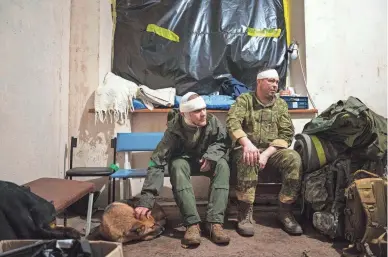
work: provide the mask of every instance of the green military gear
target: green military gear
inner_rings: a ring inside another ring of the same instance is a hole
[[[194,192],[190,179],[190,175],[199,172],[199,164],[182,158],[178,158],[171,161],[170,170],[170,179],[175,200],[179,208],[185,225],[189,225],[198,223],[201,221],[197,211]],[[221,158],[216,164],[214,170],[207,172],[200,172],[200,174],[210,177],[209,201],[206,216],[206,221],[213,223],[223,223],[224,219],[224,213],[227,206],[229,190],[229,178],[230,174],[229,170],[229,166],[225,159]]]
[[[294,216],[292,212],[292,205],[290,204],[286,204],[279,201],[278,218],[282,225],[284,230],[288,233],[292,235],[301,235],[303,232],[301,227],[297,221],[296,221]]]
[[[238,210],[237,223],[237,231],[240,235],[245,236],[253,236],[254,234],[254,226],[255,222],[253,218],[253,205],[254,204],[241,201],[238,201],[238,207],[237,205]]]
[[[261,172],[271,172],[278,169],[282,174],[282,187],[279,196],[280,201],[287,203],[293,203],[298,197],[301,185],[301,159],[297,152],[291,149],[281,149],[277,151],[269,158],[265,167]],[[232,152],[233,162],[236,163],[237,175],[236,193],[238,200],[253,203],[255,198],[256,187],[258,182],[259,166],[249,166],[244,163],[242,159],[243,152],[242,149],[237,149]]]
[[[339,154],[337,150],[335,145],[330,141],[319,138],[315,135],[299,134],[295,134],[295,140],[294,149],[299,153],[302,159],[303,173],[309,173],[315,171],[321,168],[325,165],[332,162],[337,158]]]
[[[230,145],[228,139],[225,128],[221,122],[216,117],[211,114],[207,113],[207,125],[199,128],[195,127],[189,127],[185,122],[178,110],[174,109],[168,113],[168,119],[167,128],[161,141],[157,146],[152,155],[147,174],[137,206],[152,208],[156,197],[160,192],[163,185],[164,177],[164,172],[168,170],[173,189],[174,196],[184,218],[184,222],[189,225],[199,221],[199,217],[196,210],[195,199],[190,179],[190,175],[198,174],[200,169],[199,160],[205,159],[211,162],[211,171],[199,173],[211,177],[211,183],[209,195],[209,206],[207,214],[208,221],[222,223],[223,221],[223,215],[226,208],[229,189],[229,179],[230,171],[228,163],[228,150]]]
[[[195,224],[188,226],[185,233],[183,239],[182,237],[181,243],[183,247],[190,246],[199,245],[201,242],[200,229],[199,224]]]
[[[230,242],[230,238],[223,228],[221,224],[215,223],[206,223],[205,228],[210,237],[211,241],[217,244],[226,244]]]
[[[373,112],[357,98],[350,97],[346,100],[342,100],[333,104],[318,116],[305,125],[302,134],[296,135],[294,148],[301,155],[304,175],[302,191],[303,199],[303,209],[307,216],[312,217],[313,226],[324,234],[334,238],[345,236],[345,220],[344,209],[347,201],[344,194],[345,190],[353,180],[352,175],[355,171],[362,169],[367,170],[381,177],[386,174],[387,124],[387,119]]]
[[[386,158],[387,150],[387,119],[377,114],[371,110],[357,98],[353,97],[349,97],[346,101],[341,100],[333,104],[317,117],[313,119],[305,125],[302,133],[310,135],[315,135],[334,144],[337,151],[341,153],[347,150],[353,150],[355,155],[360,158],[373,160]]]
[[[288,110],[288,105],[283,99],[276,97],[274,99],[270,104],[264,105],[258,100],[254,92],[241,94],[237,99],[235,103],[230,108],[226,122],[228,132],[234,143],[238,143],[238,139],[242,137],[247,136],[256,147],[261,148],[266,148],[271,145],[278,147],[285,148],[289,147],[292,141],[294,133],[294,128]]]

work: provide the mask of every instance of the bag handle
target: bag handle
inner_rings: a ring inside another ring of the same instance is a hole
[[[357,170],[357,171],[353,173],[353,178],[356,178],[356,176],[362,173],[363,173],[372,177],[379,178],[381,177],[377,175],[368,171],[364,170]]]

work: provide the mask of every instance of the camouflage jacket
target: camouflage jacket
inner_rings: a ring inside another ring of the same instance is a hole
[[[199,130],[196,128],[189,128],[184,122],[182,115],[180,115],[178,110],[174,109],[168,113],[168,121],[167,128],[161,141],[152,154],[148,169],[148,172],[141,192],[141,196],[137,206],[152,208],[154,204],[155,196],[159,195],[161,189],[163,185],[164,177],[164,172],[169,169],[167,166],[170,160],[177,157],[198,161],[202,158],[215,162],[223,158],[227,160],[229,155],[230,141],[224,125],[220,122],[218,118],[208,113],[207,116],[207,125]]]
[[[239,96],[229,110],[226,122],[228,132],[234,144],[238,144],[238,140],[246,135],[257,148],[266,148],[271,145],[282,148],[288,148],[292,141],[294,134],[294,128],[288,110],[287,104],[283,99],[276,97],[273,102],[267,105],[262,104],[256,97],[254,92],[249,92]]]

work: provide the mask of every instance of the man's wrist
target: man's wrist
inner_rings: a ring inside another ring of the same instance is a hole
[[[244,147],[245,146],[251,143],[251,142],[247,137],[243,137],[239,139],[239,141],[240,145]]]
[[[272,154],[273,155],[277,150],[277,148],[273,146],[269,146],[265,151],[260,154],[263,155],[267,157],[268,158],[270,158]]]

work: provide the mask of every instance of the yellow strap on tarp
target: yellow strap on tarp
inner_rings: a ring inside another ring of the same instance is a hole
[[[282,29],[260,29],[252,28],[248,27],[247,30],[247,34],[252,37],[272,37],[277,38],[280,36],[281,30]]]
[[[288,47],[291,43],[291,36],[290,19],[290,9],[289,0],[283,0],[284,18],[285,18],[286,36],[286,40]]]
[[[314,146],[316,150],[320,165],[320,167],[321,167],[326,164],[327,161],[325,153],[322,145],[318,137],[314,135],[313,135],[311,136],[310,136]]]
[[[148,24],[146,30],[148,32],[152,32],[158,35],[171,41],[178,42],[180,40],[178,35],[177,35],[172,31],[161,27],[155,24]]]

